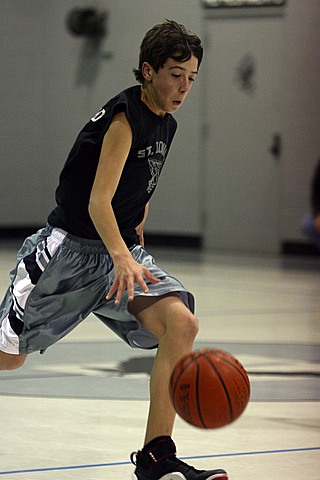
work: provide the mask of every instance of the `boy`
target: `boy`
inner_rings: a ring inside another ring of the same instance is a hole
[[[177,280],[159,268],[144,248],[143,228],[148,212],[148,204],[156,185],[176,129],[176,122],[171,114],[178,110],[192,87],[202,59],[203,49],[199,38],[174,21],[167,21],[153,27],[142,40],[138,69],[133,71],[141,85],[126,89],[106,104],[80,132],[64,166],[56,193],[57,206],[48,216],[48,225],[26,240],[19,253],[17,268],[11,274],[11,286],[1,307],[0,365],[3,370],[21,367],[29,353],[39,350],[43,351],[64,336],[92,312],[131,346],[143,348],[158,348],[150,380],[150,406],[143,450],[131,455],[131,460],[136,466],[133,480],[195,480],[228,479],[225,470],[198,471],[177,459],[175,445],[171,437],[175,414],[168,393],[169,378],[175,364],[184,355],[191,351],[199,326],[193,312],[194,307],[193,296]]]

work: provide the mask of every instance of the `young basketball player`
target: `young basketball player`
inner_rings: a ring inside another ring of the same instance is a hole
[[[143,228],[148,211],[148,204],[156,185],[176,130],[176,122],[172,116],[182,105],[194,82],[202,59],[203,49],[199,38],[174,21],[167,21],[149,30],[141,44],[139,67],[134,73],[140,85],[126,89],[110,100],[87,124],[79,134],[63,168],[56,194],[57,207],[48,216],[48,225],[26,240],[18,254],[17,268],[11,273],[11,285],[1,306],[0,363],[2,369],[14,369],[22,365],[29,353],[44,350],[64,336],[92,312],[132,347],[149,348],[158,347],[150,380],[150,405],[144,447],[130,457],[136,466],[133,478],[137,480],[197,480],[228,479],[225,470],[199,471],[178,459],[174,442],[171,438],[175,415],[168,393],[169,378],[175,364],[184,355],[191,352],[199,324],[193,313],[194,305],[193,296],[177,280],[157,266],[150,254],[144,249]]]

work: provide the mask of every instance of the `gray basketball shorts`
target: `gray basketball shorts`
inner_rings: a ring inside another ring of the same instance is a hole
[[[113,262],[102,241],[82,239],[71,235],[64,231],[48,225],[26,239],[18,253],[16,268],[10,272],[11,284],[0,307],[0,351],[12,354],[27,354],[36,351],[42,352],[65,336],[91,313],[95,314],[101,321],[132,347],[148,349],[157,347],[158,342],[156,337],[139,323],[135,316],[128,311],[128,298],[126,290],[119,305],[115,305],[114,297],[107,302],[105,298],[114,278]],[[136,245],[130,251],[135,260],[149,269],[153,275],[161,280],[158,284],[148,283],[149,291],[146,295],[136,283],[135,288],[135,296],[141,295],[155,297],[170,293],[177,294],[190,310],[194,312],[194,299],[191,293],[187,291],[179,281],[157,266],[152,256],[141,245]]]

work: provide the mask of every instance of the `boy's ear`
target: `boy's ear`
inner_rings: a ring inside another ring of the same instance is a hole
[[[141,69],[142,74],[145,80],[149,81],[152,79],[153,69],[151,65],[147,62],[143,62]]]

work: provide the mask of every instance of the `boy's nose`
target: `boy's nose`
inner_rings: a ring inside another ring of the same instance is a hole
[[[190,87],[189,88],[189,84],[188,79],[182,79],[180,87],[180,89],[179,89],[181,93],[184,93],[188,91]]]

